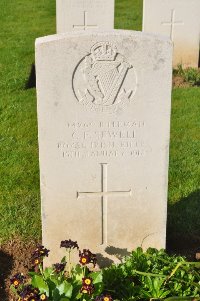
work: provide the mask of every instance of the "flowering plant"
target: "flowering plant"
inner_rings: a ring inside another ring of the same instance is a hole
[[[100,301],[112,301],[111,297],[108,293],[103,294],[102,271],[95,271],[94,269],[97,263],[96,255],[89,250],[85,249],[81,252],[77,243],[71,240],[61,241],[60,247],[66,249],[67,255],[58,263],[53,264],[51,267],[43,268],[43,259],[49,255],[49,251],[43,246],[38,246],[32,255],[32,259],[33,271],[29,271],[29,278],[19,273],[15,275],[11,278],[11,289],[16,295],[18,301],[64,301],[76,300],[87,301],[91,300]],[[79,263],[75,266],[72,265],[71,260],[71,253],[76,249],[79,253]]]
[[[22,274],[18,273],[11,278],[11,287],[18,297],[17,301],[74,301],[78,300],[83,301],[148,301],[200,301],[200,262],[189,262],[182,256],[169,255],[163,250],[158,250],[150,248],[144,252],[141,247],[133,251],[118,264],[114,264],[97,272],[95,268],[97,261],[96,255],[89,250],[85,249],[80,251],[77,243],[70,240],[61,241],[61,247],[66,249],[66,256],[58,263],[53,264],[50,268],[43,268],[42,264],[44,257],[49,256],[49,250],[39,245],[32,256],[33,271],[29,272],[29,278],[25,278]],[[71,254],[76,250],[79,256],[79,262],[76,266],[71,264]]]

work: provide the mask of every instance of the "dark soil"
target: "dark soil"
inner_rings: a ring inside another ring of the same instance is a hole
[[[18,239],[10,241],[10,242],[0,246],[0,301],[15,301],[15,300],[9,289],[10,283],[10,277],[16,273],[20,272],[26,275],[28,271],[31,267],[31,255],[35,249],[38,242],[34,241],[26,243]]]
[[[173,83],[173,87],[176,88],[184,88],[191,87],[190,83],[184,81],[183,77],[179,75],[174,75],[173,77],[173,81],[172,81]]]
[[[16,273],[20,272],[26,275],[28,271],[31,267],[31,255],[35,249],[38,242],[36,241],[32,241],[27,243],[23,242],[19,239],[10,241],[10,242],[0,246],[0,301],[15,301],[14,297],[9,289],[10,283],[10,277]],[[195,261],[195,254],[200,251],[200,237],[185,238],[181,237],[180,238],[175,235],[173,237],[169,237],[167,241],[167,252],[171,254],[182,255],[186,256],[190,261]]]

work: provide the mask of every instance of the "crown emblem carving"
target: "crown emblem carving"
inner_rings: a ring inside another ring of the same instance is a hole
[[[137,87],[137,78],[134,68],[125,55],[119,52],[115,44],[109,41],[101,41],[93,45],[89,54],[86,55],[78,64],[73,75],[73,88],[75,96],[80,103],[89,109],[101,112],[112,112],[123,106],[127,103],[128,104],[133,97]]]
[[[92,47],[91,52],[92,56],[95,61],[114,61],[116,56],[117,52],[116,46],[113,45],[109,42],[103,42],[105,43],[99,42]]]

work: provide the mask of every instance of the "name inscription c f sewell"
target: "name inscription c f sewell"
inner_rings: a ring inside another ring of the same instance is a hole
[[[96,158],[124,157],[135,158],[143,157],[152,151],[148,142],[143,138],[146,130],[146,125],[144,121],[138,121],[126,122],[114,120],[116,121],[102,122],[68,122],[66,126],[67,130],[65,139],[57,142],[57,147],[61,156],[65,159],[69,159]]]

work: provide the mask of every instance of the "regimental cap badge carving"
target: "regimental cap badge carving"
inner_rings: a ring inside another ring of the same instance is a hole
[[[126,103],[131,101],[136,91],[137,83],[137,76],[134,68],[122,54],[118,53],[117,48],[114,44],[106,41],[107,42],[97,42],[91,49],[90,54],[85,56],[79,63],[75,70],[73,77],[73,87],[74,93],[79,103],[93,110],[103,112],[107,111],[112,112],[120,106],[124,106]]]

